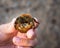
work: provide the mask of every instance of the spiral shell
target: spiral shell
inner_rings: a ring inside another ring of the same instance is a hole
[[[26,33],[29,29],[34,28],[34,20],[30,14],[22,14],[18,17],[17,18],[15,22],[15,26],[14,24],[15,29],[21,32],[22,33]]]

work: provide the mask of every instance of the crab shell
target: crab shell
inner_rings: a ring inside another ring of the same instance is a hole
[[[14,24],[15,29],[22,33],[26,33],[29,29],[34,28],[34,20],[31,16],[30,14],[23,14],[18,17],[17,18],[15,22],[15,26]]]

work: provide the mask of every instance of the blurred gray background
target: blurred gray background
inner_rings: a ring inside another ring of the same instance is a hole
[[[37,44],[36,48],[60,48],[60,0],[0,0],[0,24],[3,24],[9,22],[14,18],[22,13],[29,13],[34,17],[35,17],[39,20],[40,24],[37,30],[37,38],[39,43]]]

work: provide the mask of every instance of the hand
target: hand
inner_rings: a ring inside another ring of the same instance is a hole
[[[20,33],[20,32],[17,32],[17,30],[15,30],[15,28],[14,28],[14,21],[15,21],[15,19],[12,20],[12,22],[6,24],[0,25],[0,47],[5,48],[5,47],[8,48],[9,47],[7,43],[11,43],[11,41],[10,40],[12,39],[12,41],[13,41],[14,45],[16,45],[17,48],[21,48],[22,46],[23,48],[30,48],[31,46],[34,46],[36,42],[36,34],[35,34],[35,29],[31,29],[27,31],[27,33]],[[11,47],[13,44],[10,46],[10,48],[13,48],[13,47]],[[13,38],[13,39],[12,38]],[[10,41],[10,42],[9,41]]]

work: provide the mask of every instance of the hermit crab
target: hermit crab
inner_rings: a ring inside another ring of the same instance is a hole
[[[15,29],[22,33],[26,33],[29,29],[33,28],[33,29],[37,27],[39,23],[40,22],[38,22],[33,18],[32,17],[30,14],[21,14],[20,16],[16,18],[16,20],[14,24]],[[35,25],[36,22],[37,25]]]

